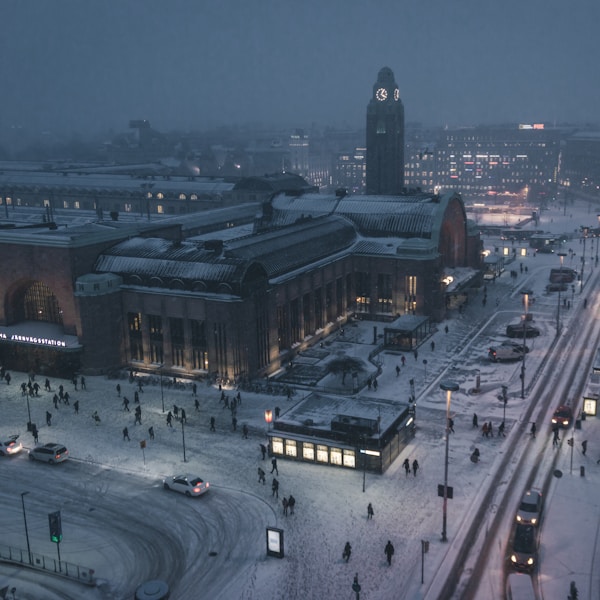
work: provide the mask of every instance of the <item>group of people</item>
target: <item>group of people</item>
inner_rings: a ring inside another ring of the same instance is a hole
[[[403,462],[403,466],[405,470],[407,476],[410,474],[411,470],[411,466],[410,462],[408,458],[404,458],[406,459]],[[420,468],[420,466],[417,460],[418,459],[414,459],[412,463],[412,471],[414,476],[416,477],[418,469]]]

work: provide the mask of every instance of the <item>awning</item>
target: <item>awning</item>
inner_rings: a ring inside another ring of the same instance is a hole
[[[5,344],[14,344],[50,348],[65,351],[71,351],[83,349],[76,335],[66,335],[61,325],[44,322],[30,321],[23,322],[9,326],[0,326],[0,343]]]

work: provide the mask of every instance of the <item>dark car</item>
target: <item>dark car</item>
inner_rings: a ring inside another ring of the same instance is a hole
[[[571,424],[573,419],[573,415],[571,407],[564,405],[560,405],[555,411],[552,417],[552,424],[557,425],[562,428],[568,428]]]
[[[536,529],[533,525],[527,524],[517,524],[515,528],[514,535],[510,549],[509,558],[511,565],[515,568],[522,571],[532,571],[535,566],[537,558],[536,535]]]
[[[509,324],[506,329],[506,336],[513,338],[529,338],[536,337],[540,335],[540,330],[529,323],[526,322],[525,324],[521,323],[515,324]]]

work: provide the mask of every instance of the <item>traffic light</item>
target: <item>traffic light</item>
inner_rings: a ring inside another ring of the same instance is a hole
[[[62,539],[62,533],[61,516],[60,511],[56,511],[48,514],[49,522],[50,538],[52,542],[59,543]]]
[[[569,446],[573,446],[574,442],[573,437],[572,437],[568,439],[567,442]]]

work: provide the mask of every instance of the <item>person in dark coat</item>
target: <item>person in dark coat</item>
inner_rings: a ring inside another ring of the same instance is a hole
[[[199,411],[200,404],[198,398],[196,398],[194,402],[196,412],[200,412]]]
[[[350,558],[352,550],[350,542],[348,540],[345,545],[342,556],[345,561],[348,562]]]
[[[215,426],[215,417],[211,417],[210,420],[210,431],[216,431]]]
[[[257,471],[258,473],[258,483],[263,483],[263,485],[267,483],[266,482],[265,471],[260,467],[259,466]]]
[[[404,463],[403,461],[403,466],[405,470],[406,476],[408,476],[409,475],[411,470],[410,463],[408,458],[405,458]]]
[[[184,408],[182,408],[181,411],[181,422],[183,423],[187,423],[186,412]]]
[[[290,515],[292,515],[294,514],[295,502],[296,502],[294,497],[290,494],[289,498],[288,499],[288,504]]]
[[[478,428],[478,418],[476,412],[475,414],[474,412],[472,421],[473,425],[473,428]]]
[[[284,516],[287,516],[288,514],[288,500],[285,496],[282,501],[283,511]]]
[[[267,449],[265,445],[261,443],[260,446],[262,456],[262,460],[265,460],[267,452]]]
[[[155,437],[153,426],[151,426],[148,430],[149,436],[152,441],[153,439],[154,441]]]
[[[413,475],[416,477],[418,469],[419,469],[419,464],[417,460],[415,459],[412,464]]]
[[[129,433],[128,432],[128,428],[126,427],[125,426],[122,432],[123,434],[123,440],[128,439],[126,440],[130,441]]]
[[[48,411],[46,411],[46,420],[47,426],[51,426],[51,424],[52,414]]]
[[[119,397],[120,397],[121,389],[120,383],[116,385],[116,389],[118,396]]]
[[[385,547],[384,552],[387,558],[388,564],[389,565],[391,565],[392,556],[393,556],[395,550],[390,540],[389,539]]]
[[[244,439],[248,439],[248,427],[246,423],[244,423],[242,429],[242,436]]]
[[[277,474],[278,476],[278,471],[277,460],[274,456],[271,461],[272,467],[271,473],[273,473],[275,471]]]
[[[168,411],[168,413],[166,419],[167,425],[170,427],[172,427],[172,421],[173,417],[171,411]]]
[[[368,516],[367,515],[368,520],[373,518],[374,514],[374,509],[373,511],[372,503],[369,503],[367,508],[367,512]]]
[[[533,439],[534,438],[536,437],[536,423],[534,422],[531,424],[530,433]]]
[[[78,414],[79,410],[79,402],[78,400],[74,402],[73,406],[75,414]]]
[[[278,494],[279,484],[278,480],[275,478],[273,478],[272,487],[272,495],[278,498]]]

